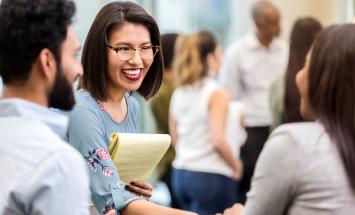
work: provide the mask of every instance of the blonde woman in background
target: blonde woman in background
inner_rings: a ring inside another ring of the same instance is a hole
[[[220,88],[217,83],[209,74],[218,71],[221,63],[221,50],[215,38],[210,32],[201,31],[194,35],[180,37],[177,42],[176,52],[173,72],[177,87],[173,94],[170,105],[169,127],[173,142],[176,148],[176,158],[173,163],[173,172],[172,181],[173,193],[182,209],[193,211],[201,215],[212,214],[223,211],[227,207],[233,204],[236,198],[236,193],[229,192],[235,190],[242,173],[242,165],[240,159],[236,158],[227,142],[225,132],[228,111],[229,95],[226,91]]]

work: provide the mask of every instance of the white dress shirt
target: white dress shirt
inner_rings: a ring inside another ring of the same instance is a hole
[[[266,48],[260,44],[255,34],[249,34],[244,37],[233,44],[227,49],[224,57],[220,74],[220,80],[223,86],[231,93],[232,99],[244,102],[245,106],[245,125],[248,127],[269,126],[271,123],[271,112],[268,101],[269,101],[269,91],[272,81],[285,71],[288,57],[288,51],[287,44],[277,38],[272,42],[269,48]]]
[[[88,206],[89,194],[89,180],[86,165],[81,155],[73,148],[62,140],[66,132],[67,117],[49,110],[49,109],[21,99],[1,99],[0,104],[0,172],[1,176],[0,195],[0,214],[10,215],[13,214],[25,214],[29,215],[34,214],[40,215],[44,214],[59,215],[69,214],[76,215],[85,215],[89,214]]]

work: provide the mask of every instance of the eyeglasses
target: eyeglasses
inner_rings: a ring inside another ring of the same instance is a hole
[[[134,55],[136,51],[139,51],[139,54],[141,58],[146,60],[150,60],[154,59],[155,55],[159,52],[160,48],[160,46],[149,45],[141,47],[142,48],[134,48],[129,46],[113,47],[111,45],[107,45],[108,47],[109,48],[116,52],[118,58],[123,61],[131,59]]]

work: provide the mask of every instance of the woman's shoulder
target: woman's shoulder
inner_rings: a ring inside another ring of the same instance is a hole
[[[138,117],[139,119],[139,112],[140,107],[138,99],[139,95],[135,93],[126,93],[125,96],[126,102],[127,104],[128,114],[127,118],[131,118],[133,115],[136,119]]]
[[[320,123],[316,122],[298,122],[296,123],[289,123],[283,124],[279,126],[272,132],[271,136],[276,135],[283,134],[287,134],[289,135],[298,137],[303,136],[314,136],[325,132],[324,128]]]
[[[85,102],[90,102],[94,101],[94,99],[88,91],[81,89],[79,90],[74,93],[77,105],[79,102],[79,104]]]
[[[84,90],[80,90],[75,92],[75,97],[76,103],[74,107],[74,110],[90,109],[94,110],[98,109],[98,106],[96,100],[92,97],[88,91]]]
[[[270,135],[267,141],[264,146],[259,158],[260,162],[271,161],[271,167],[273,162],[283,162],[287,161],[287,166],[300,166],[300,163],[309,162],[311,161],[310,158],[316,156],[322,152],[320,145],[328,147],[331,145],[328,139],[322,139],[327,137],[327,136],[321,124],[314,122],[306,122],[304,123],[294,123],[284,124],[276,128]]]
[[[70,113],[69,115],[70,119],[74,118],[78,119],[85,118],[90,118],[94,117],[95,118],[99,117],[100,113],[100,107],[98,103],[96,101],[90,94],[90,93],[84,90],[80,90],[76,92],[75,93],[75,97],[76,103],[73,109]]]
[[[202,93],[208,91],[213,91],[217,89],[222,89],[221,85],[220,87],[217,81],[211,77],[207,76],[198,81],[195,82],[195,83],[178,87],[174,90],[174,93],[177,94],[186,94],[190,95],[192,93]]]
[[[128,109],[137,109],[139,106],[138,97],[137,97],[138,95],[134,93],[126,93],[125,96],[128,107]]]
[[[293,147],[300,147],[304,149],[307,148],[312,148],[318,144],[321,142],[330,142],[327,134],[324,128],[320,123],[316,122],[301,122],[297,123],[289,123],[281,125],[274,130],[269,137],[268,142],[272,144],[283,144],[283,145],[287,144]]]

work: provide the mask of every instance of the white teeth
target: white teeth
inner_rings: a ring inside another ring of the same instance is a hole
[[[139,74],[141,70],[139,69],[131,69],[133,70],[124,69],[123,71],[128,74],[131,75],[138,75]]]

